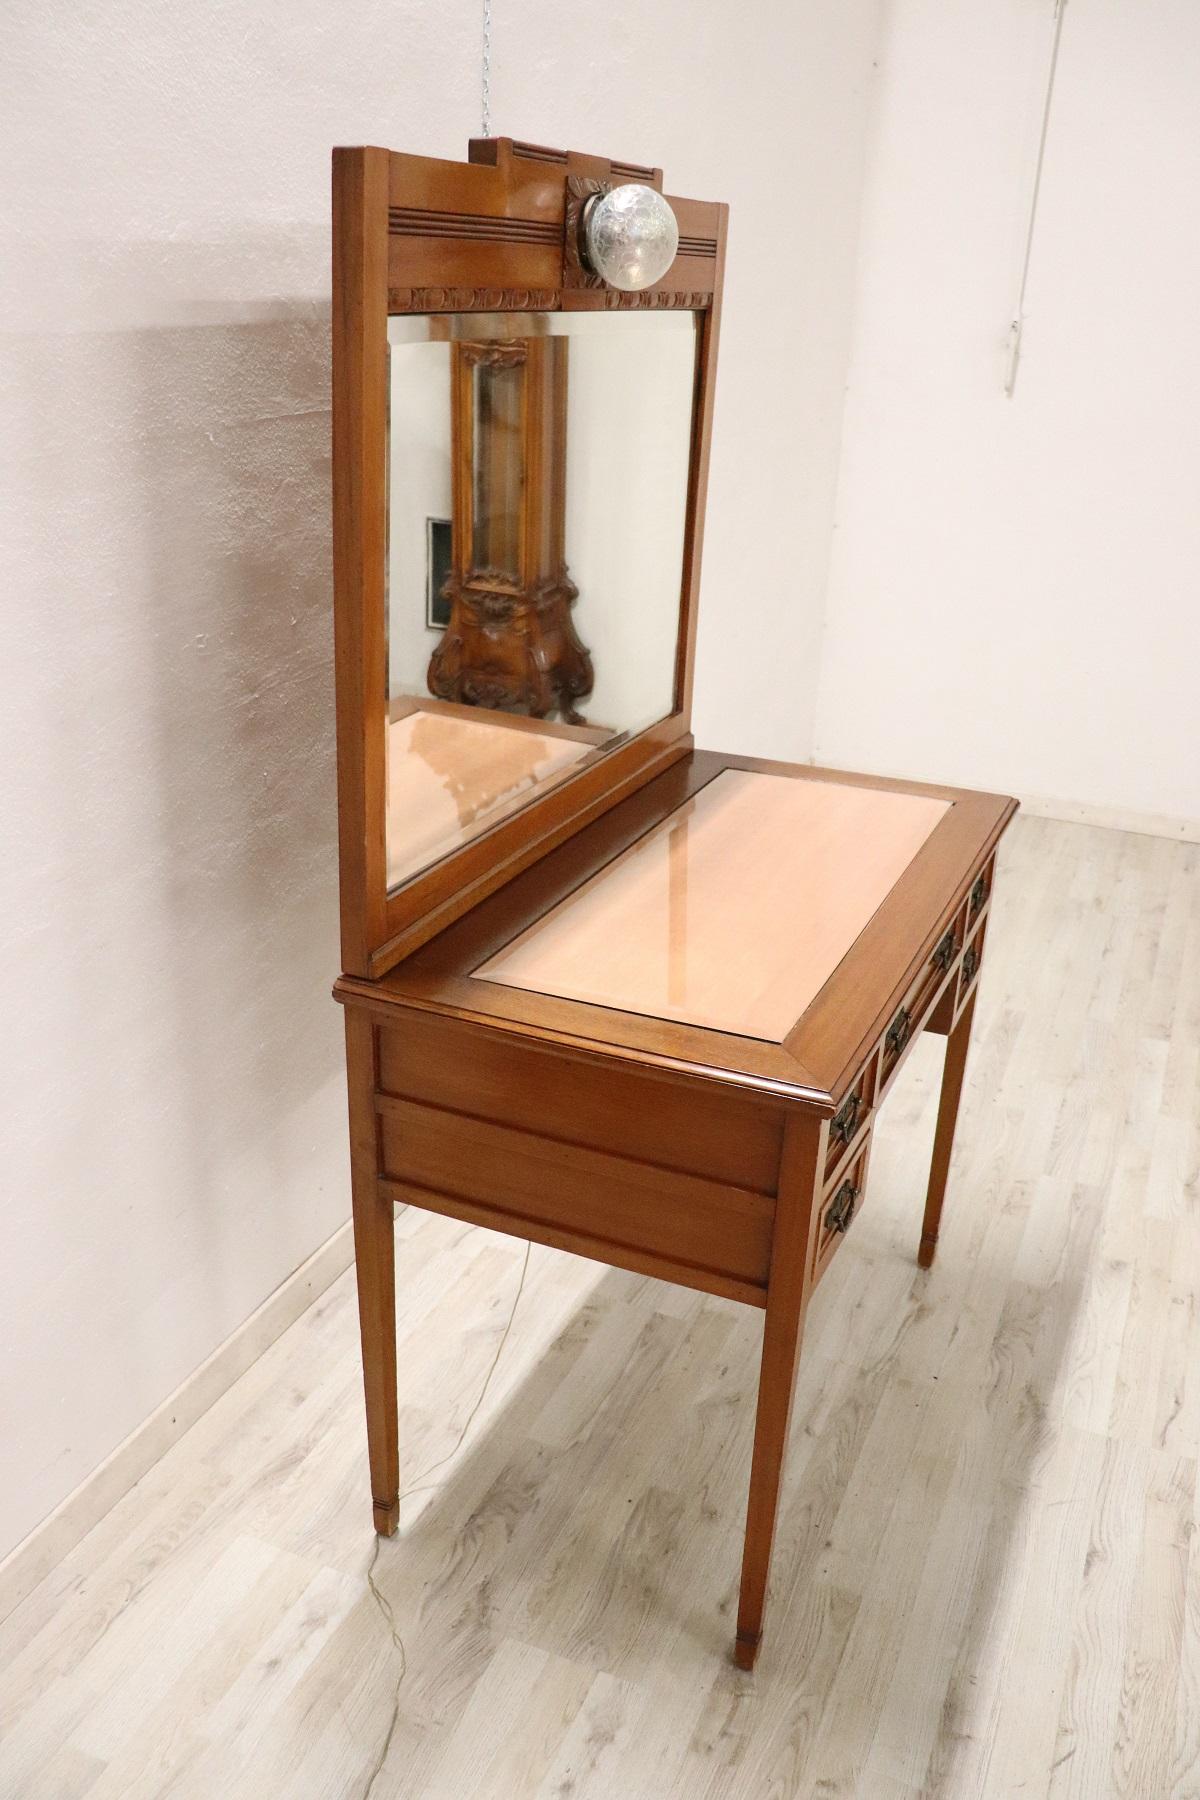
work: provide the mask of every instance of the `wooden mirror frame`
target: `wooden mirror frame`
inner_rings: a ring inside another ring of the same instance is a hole
[[[465,165],[362,146],[333,152],[333,511],[338,788],[342,965],[345,973],[376,978],[500,886],[691,750],[691,705],[700,564],[728,211],[726,205],[669,197],[681,230],[679,253],[660,283],[634,294],[615,290],[584,266],[578,254],[579,218],[588,196],[630,181],[662,188],[662,171],[624,162],[499,139],[472,140]],[[697,364],[673,712],[503,819],[388,894],[386,873],[387,525],[388,316],[429,313],[591,311],[617,308],[685,309],[698,315]]]

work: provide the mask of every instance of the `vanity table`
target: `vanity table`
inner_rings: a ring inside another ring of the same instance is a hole
[[[690,731],[692,671],[727,215],[722,205],[670,197],[676,239],[662,273],[606,274],[594,209],[615,195],[661,219],[661,170],[501,139],[472,141],[466,165],[363,148],[334,152],[334,505],[342,947],[355,1235],[374,1528],[394,1533],[399,1509],[393,1208],[400,1201],[764,1309],[763,1347],[734,1657],[751,1669],[759,1648],[790,1408],[807,1302],[865,1205],[874,1121],[919,1032],[946,1035],[946,1062],[917,1260],[934,1256],[993,896],[995,850],[1016,804],[1003,797],[696,750]],[[450,515],[449,625],[432,634],[425,615],[430,523]]]

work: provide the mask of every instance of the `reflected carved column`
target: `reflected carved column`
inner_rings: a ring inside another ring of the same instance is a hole
[[[577,704],[592,691],[592,661],[576,632],[570,611],[579,592],[567,572],[565,549],[567,339],[547,336],[508,341],[454,343],[451,379],[452,437],[452,566],[442,591],[450,606],[450,621],[430,660],[427,686],[437,698],[544,718],[558,713],[570,723],[583,723]]]

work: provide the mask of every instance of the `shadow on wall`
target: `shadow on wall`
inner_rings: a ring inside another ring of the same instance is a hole
[[[186,1163],[200,1196],[220,1182],[237,1147],[286,1133],[306,1099],[340,1073],[339,1022],[328,993],[336,961],[336,843],[329,489],[329,307],[275,307],[268,318],[139,336],[130,346],[150,555],[145,592],[151,622],[163,912],[177,945],[173,976],[181,1086],[188,1102]],[[282,1166],[269,1159],[258,1175],[287,1193],[294,1146],[280,1144]],[[316,1245],[297,1244],[297,1260]],[[316,1010],[325,1029],[310,1030]]]
[[[46,927],[57,943],[64,991],[64,1050],[88,1091],[77,1122],[101,1188],[124,1195],[139,1235],[137,1255],[173,1261],[194,1305],[199,1281],[215,1303],[198,1315],[216,1342],[346,1215],[338,1014],[328,996],[338,957],[329,498],[329,302],[220,303],[203,312],[175,295],[213,290],[195,268],[196,246],[164,275],[162,246],[136,247],[119,272],[100,271],[101,318],[114,314],[113,293],[138,294],[140,261],[144,309],[182,322],[29,338],[30,535],[52,626],[39,732],[57,769],[40,855],[54,881]],[[208,247],[211,259],[238,258],[237,289],[279,270],[279,244]],[[249,1188],[263,1199],[262,1229],[249,1243],[242,1219]],[[77,1184],[80,1144],[55,1173]],[[116,1264],[130,1251],[118,1230],[108,1252]]]

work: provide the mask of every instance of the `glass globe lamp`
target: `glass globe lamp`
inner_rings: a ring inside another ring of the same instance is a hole
[[[659,281],[674,261],[678,251],[679,233],[674,211],[660,193],[647,185],[632,183],[616,187],[606,194],[594,196],[585,207],[582,220],[583,253],[587,264],[611,286],[624,291],[639,291]]]

